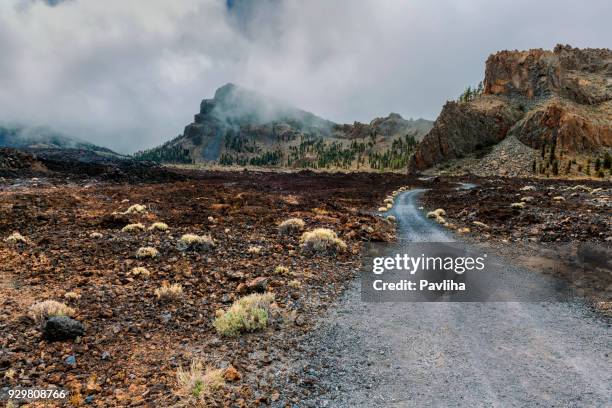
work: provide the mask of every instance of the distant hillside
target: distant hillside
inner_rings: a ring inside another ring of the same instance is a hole
[[[291,107],[279,101],[231,84],[226,84],[216,90],[214,98],[202,100],[199,113],[195,115],[193,123],[187,125],[182,135],[156,148],[139,152],[134,156],[138,159],[172,163],[217,163],[223,165],[256,165],[304,168],[360,168],[397,169],[405,167],[416,144],[431,127],[432,122],[425,120],[406,120],[396,113],[384,118],[378,118],[367,124],[356,122],[351,125],[340,125],[305,111]]]
[[[447,103],[430,131],[419,146],[409,164],[409,171],[414,172],[434,167],[449,166],[449,160],[455,165],[480,174],[568,176],[591,176],[608,177],[610,173],[610,153],[612,149],[612,51],[608,49],[580,49],[559,45],[552,51],[537,49],[526,51],[503,51],[490,56],[487,61],[484,84],[475,90],[468,89],[459,100]],[[475,159],[480,162],[475,164],[458,163],[460,160]]]
[[[17,126],[4,126],[0,125],[0,147],[4,147],[15,148],[25,150],[41,150],[64,149],[75,149],[93,152],[102,156],[109,156],[120,157],[120,155],[107,148],[101,147],[93,144],[60,134],[45,128]]]

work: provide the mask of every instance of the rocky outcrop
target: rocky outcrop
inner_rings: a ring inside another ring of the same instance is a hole
[[[612,147],[612,105],[608,102],[602,105],[586,107],[560,98],[552,98],[552,99],[528,111],[521,120],[515,124],[509,133],[528,146],[538,150],[544,145],[550,145],[554,142],[557,151],[563,153],[571,153],[595,150],[601,147]]]
[[[501,51],[487,58],[483,94],[467,102],[450,102],[445,105],[432,130],[426,135],[409,164],[409,172],[419,171],[445,160],[463,157],[481,148],[498,143],[509,135],[515,136],[519,141],[537,150],[544,144],[554,146],[558,150],[569,154],[602,148],[612,147],[612,52],[608,49],[578,49],[567,46],[558,45],[553,51],[538,49],[526,51]]]
[[[451,101],[446,103],[433,128],[421,142],[410,163],[413,169],[424,169],[437,162],[449,159],[460,158],[474,151],[499,142],[504,139],[508,131],[521,116],[522,112],[498,98],[493,96],[480,99],[477,103],[466,104]]]
[[[489,57],[486,66],[484,85],[486,94],[500,95],[523,96],[528,98],[541,97],[557,94],[578,103],[592,105],[601,103],[612,99],[612,82],[608,79],[612,78],[612,54],[610,50],[604,49],[580,49],[559,45],[552,52],[539,49],[527,51],[502,51]]]
[[[0,177],[12,177],[21,175],[23,176],[38,172],[43,172],[47,171],[46,167],[31,154],[10,148],[0,148]]]

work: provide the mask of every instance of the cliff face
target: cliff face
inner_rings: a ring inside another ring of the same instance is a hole
[[[505,138],[508,131],[523,113],[513,106],[496,97],[490,96],[470,104],[451,101],[446,103],[432,130],[422,140],[410,162],[411,170],[425,169],[433,164],[447,159],[460,158],[472,152],[497,143]]]
[[[432,130],[426,135],[409,164],[410,173],[421,170],[448,159],[461,158],[483,147],[494,145],[509,135],[514,135],[521,143],[538,150],[543,144],[554,144],[557,150],[570,154],[612,146],[612,52],[608,49],[580,49],[558,45],[554,50],[504,51],[492,55],[487,59],[483,94],[468,102],[450,102],[445,105]]]

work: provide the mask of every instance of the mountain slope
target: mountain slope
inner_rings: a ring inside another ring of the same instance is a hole
[[[370,124],[359,123],[340,125],[300,109],[290,107],[279,101],[232,84],[226,84],[216,90],[214,98],[201,101],[199,113],[195,115],[194,122],[186,126],[183,134],[157,148],[137,153],[136,158],[161,162],[188,163],[217,163],[223,165],[263,165],[324,168],[336,167],[343,168],[404,168],[416,143],[431,127],[431,121],[422,120],[406,120],[397,114],[391,114],[387,117],[374,119]]]
[[[5,147],[30,150],[37,150],[42,149],[46,150],[53,149],[75,149],[88,151],[103,155],[120,156],[112,150],[70,137],[58,133],[45,128],[16,126],[0,126],[0,147]]]
[[[461,102],[447,102],[433,127],[418,147],[409,164],[409,172],[417,172],[450,160],[461,159],[488,148],[511,136],[533,150],[527,171],[558,175],[563,168],[566,174],[590,174],[591,164],[595,164],[594,171],[598,171],[596,163],[612,148],[612,52],[608,49],[580,49],[558,45],[552,52],[539,49],[525,51],[503,51],[490,56],[487,60],[483,94],[474,95]],[[505,170],[501,162],[499,174]],[[517,149],[526,152],[530,150]]]

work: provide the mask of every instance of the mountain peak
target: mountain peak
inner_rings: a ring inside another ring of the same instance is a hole
[[[225,99],[230,95],[236,91],[239,90],[244,90],[244,89],[233,83],[229,82],[216,89],[214,96],[214,100],[221,100]]]

